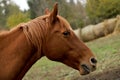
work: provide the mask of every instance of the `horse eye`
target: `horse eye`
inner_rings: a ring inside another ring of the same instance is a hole
[[[65,31],[64,33],[63,31],[63,35],[67,36],[71,34],[70,33],[69,31]]]

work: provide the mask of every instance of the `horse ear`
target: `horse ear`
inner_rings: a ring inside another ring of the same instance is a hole
[[[53,23],[57,20],[58,8],[58,3],[55,3],[54,8],[50,14],[50,22]]]
[[[48,8],[45,9],[45,13],[46,15],[50,14],[50,12]]]

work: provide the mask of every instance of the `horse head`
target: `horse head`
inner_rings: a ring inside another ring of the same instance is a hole
[[[95,70],[96,69],[96,65],[97,61],[95,58],[94,54],[91,51],[82,41],[77,38],[72,29],[69,23],[62,17],[58,15],[58,5],[57,2],[54,6],[54,9],[50,12],[49,13],[48,9],[45,11],[48,16],[46,19],[47,19],[47,26],[49,27],[49,31],[47,33],[46,37],[45,44],[43,52],[44,55],[51,60],[61,62],[77,70],[79,70],[80,74],[83,75],[87,74]]]

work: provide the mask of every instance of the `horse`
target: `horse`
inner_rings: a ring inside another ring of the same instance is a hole
[[[96,67],[97,61],[95,56],[89,48],[80,40],[77,37],[74,33],[70,25],[67,20],[58,14],[58,3],[55,3],[55,4],[51,12],[48,10],[45,11],[46,14],[45,14],[27,22],[19,24],[18,26],[8,31],[7,31],[0,33],[0,80],[21,80],[24,76],[25,74],[35,62],[41,58],[41,57],[46,56],[49,60],[60,62],[74,69],[78,70],[81,75],[86,75],[95,70],[96,70]]]

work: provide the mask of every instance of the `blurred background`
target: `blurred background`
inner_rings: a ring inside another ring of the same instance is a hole
[[[58,2],[59,6],[59,15],[63,16],[64,18],[68,20],[74,30],[75,34],[82,40],[87,43],[85,43],[95,54],[98,60],[98,67],[96,71],[86,76],[80,76],[78,72],[60,63],[55,62],[51,61],[46,58],[45,57],[38,61],[28,72],[23,79],[24,80],[120,80],[120,29],[120,0],[0,0],[0,30],[8,30],[23,22],[26,22],[39,16],[44,15],[44,10],[47,8],[52,9],[55,2]]]
[[[51,10],[53,6],[54,3],[57,2],[59,3],[59,14],[68,20],[71,25],[73,29],[81,28],[87,25],[92,24],[96,24],[104,20],[105,19],[107,19],[115,17],[120,13],[120,1],[118,0],[19,0],[21,1],[15,0],[0,0],[0,28],[9,28],[13,27],[22,22],[25,22],[31,19],[33,19],[44,14],[44,12],[45,8],[49,8]]]

